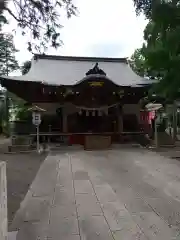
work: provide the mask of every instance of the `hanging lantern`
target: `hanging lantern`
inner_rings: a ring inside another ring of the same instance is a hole
[[[86,116],[89,116],[89,112],[90,111],[86,110]]]
[[[92,116],[95,116],[95,111],[92,111]]]
[[[102,114],[101,110],[98,110],[98,116],[102,116]]]
[[[79,113],[79,115],[82,115],[82,110],[80,110]]]

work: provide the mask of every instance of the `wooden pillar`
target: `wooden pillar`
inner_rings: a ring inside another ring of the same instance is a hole
[[[63,108],[63,133],[66,133],[68,131],[67,118],[67,114],[65,110]]]
[[[122,133],[123,131],[123,115],[122,106],[120,110],[119,106],[118,105],[117,109],[117,113],[118,123],[118,133]]]

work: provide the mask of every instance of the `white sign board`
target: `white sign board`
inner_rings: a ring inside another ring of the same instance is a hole
[[[34,125],[39,126],[41,123],[41,114],[37,112],[33,112],[32,115],[32,121]]]

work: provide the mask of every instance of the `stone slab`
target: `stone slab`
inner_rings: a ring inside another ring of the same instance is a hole
[[[36,177],[31,186],[30,189],[33,194],[33,196],[37,197],[40,196],[49,196],[53,195],[55,185],[57,180],[57,172],[58,174],[57,165],[57,159],[50,156],[46,158],[44,162],[41,166]]]
[[[74,186],[76,195],[77,194],[89,194],[93,195],[95,194],[93,189],[92,186],[91,182],[88,180],[74,180]]]
[[[98,185],[94,185],[94,188],[96,195],[100,202],[104,203],[107,202],[112,202],[117,200],[117,197],[115,193],[110,185],[106,183],[103,184],[99,186]],[[93,183],[93,180],[92,181]]]
[[[49,225],[45,224],[41,222],[25,222],[27,223],[23,223],[23,224],[17,234],[17,235],[16,239],[19,240],[47,240],[48,238],[47,239],[49,229]]]
[[[56,186],[54,198],[53,205],[57,206],[64,205],[71,205],[75,203],[74,193],[72,188],[65,188],[65,190],[61,190],[61,188],[57,187]]]
[[[114,240],[128,240],[126,239],[131,240],[149,240],[140,229],[136,228],[137,229],[132,229],[127,231],[126,229],[123,229],[119,231],[115,231],[113,232],[113,236]]]
[[[46,199],[48,198],[38,197],[32,197],[27,203],[24,207],[24,211],[22,211],[22,218],[24,222],[30,222],[30,221],[34,222],[41,221],[43,219],[47,219],[48,222],[50,212],[50,208],[51,202]]]
[[[141,213],[137,215],[133,215],[133,217],[134,221],[138,223],[138,224],[145,233],[149,240],[157,240],[155,239],[162,240],[167,240],[172,239],[176,236],[175,235],[171,228],[158,216],[153,212],[149,213],[149,212],[147,213]]]
[[[74,216],[74,218],[77,214],[76,212],[76,208],[75,204],[73,205],[64,205],[52,206],[51,209],[51,216],[55,216],[55,217],[60,219],[69,218]]]
[[[76,216],[62,217],[61,215],[55,214],[53,215],[51,215],[50,222],[50,227],[48,235],[49,238],[54,238],[54,236],[61,236],[63,240],[63,236],[75,235],[79,235],[78,221]]]
[[[76,194],[76,204],[77,208],[78,216],[83,216],[87,215],[92,216],[98,216],[103,215],[100,204],[97,200],[95,196],[87,194]]]
[[[128,230],[135,226],[137,226],[136,225],[131,216],[127,210],[122,204],[117,201],[115,202],[109,202],[101,205],[105,217],[109,225],[111,230],[114,231]]]
[[[7,240],[7,222],[7,187],[6,170],[6,163],[4,162],[0,162],[0,239],[3,240]]]
[[[92,216],[88,215],[84,217],[79,217],[79,222],[80,230],[81,240],[113,240],[113,238],[110,230],[108,225],[103,216]]]

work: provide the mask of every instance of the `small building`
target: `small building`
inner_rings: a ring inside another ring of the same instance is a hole
[[[126,58],[104,58],[82,57],[55,56],[47,55],[35,55],[32,62],[30,71],[26,75],[11,77],[1,77],[1,84],[11,92],[23,99],[29,104],[35,105],[46,110],[42,115],[42,122],[40,126],[40,133],[45,135],[50,134],[52,139],[58,141],[59,137],[66,136],[71,144],[84,144],[90,136],[96,136],[100,137],[107,136],[110,142],[117,142],[121,141],[123,135],[132,135],[141,131],[140,126],[140,106],[139,101],[147,94],[149,87],[149,81],[137,75],[130,67]]]

